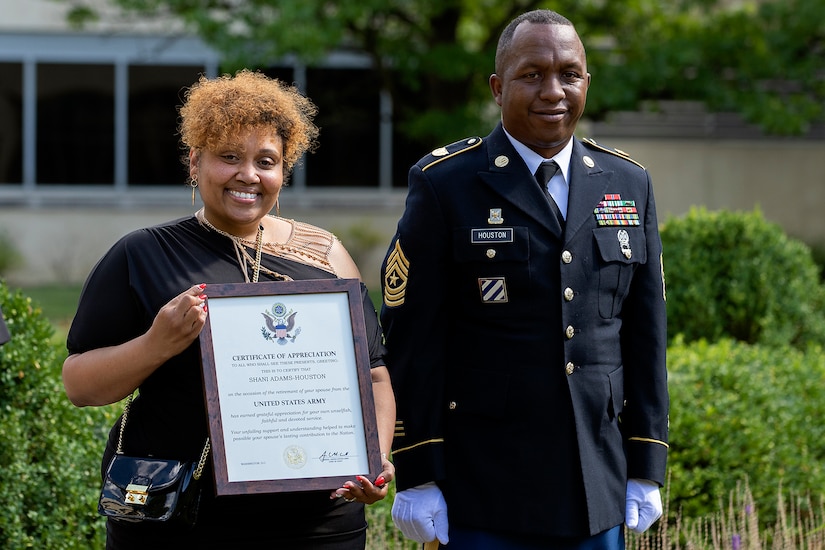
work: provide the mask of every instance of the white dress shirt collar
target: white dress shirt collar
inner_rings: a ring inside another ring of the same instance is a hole
[[[506,135],[527,166],[531,174],[535,173],[541,163],[548,160],[555,160],[559,166],[565,182],[569,184],[569,177],[568,177],[573,144],[573,138],[571,138],[561,151],[560,151],[551,159],[546,159],[517,140],[504,129]]]

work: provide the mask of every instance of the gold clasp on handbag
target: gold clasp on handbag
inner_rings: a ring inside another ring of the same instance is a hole
[[[148,497],[148,485],[129,484],[126,488],[125,502],[130,504],[139,505],[145,505]]]

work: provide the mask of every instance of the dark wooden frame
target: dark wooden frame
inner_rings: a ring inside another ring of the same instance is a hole
[[[303,281],[209,284],[206,289],[207,302],[228,298],[236,298],[250,296],[273,296],[299,294],[334,293],[347,293],[355,356],[354,360],[357,376],[369,472],[353,472],[352,475],[323,477],[245,481],[229,481],[217,376],[212,328],[208,314],[206,324],[200,336],[204,393],[206,401],[212,450],[211,457],[214,467],[216,490],[217,496],[228,495],[306,491],[332,489],[342,486],[345,481],[354,479],[356,475],[366,475],[372,480],[380,473],[382,467],[370,369],[369,348],[367,340],[363,306],[359,281],[355,279],[320,279]]]

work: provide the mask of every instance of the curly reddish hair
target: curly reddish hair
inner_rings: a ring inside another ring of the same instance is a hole
[[[182,145],[188,149],[207,149],[212,151],[237,140],[248,131],[262,127],[272,129],[282,140],[285,175],[289,174],[296,163],[304,153],[315,148],[319,130],[312,120],[317,113],[317,107],[294,87],[260,73],[244,69],[237,72],[234,76],[226,74],[214,79],[201,76],[198,81],[185,91],[183,104],[179,110],[180,118],[179,131]],[[188,156],[184,162],[188,165]]]

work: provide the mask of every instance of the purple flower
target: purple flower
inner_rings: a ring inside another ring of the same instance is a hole
[[[732,537],[732,549],[735,550],[740,550],[741,543],[741,539],[739,534],[733,534]]]

